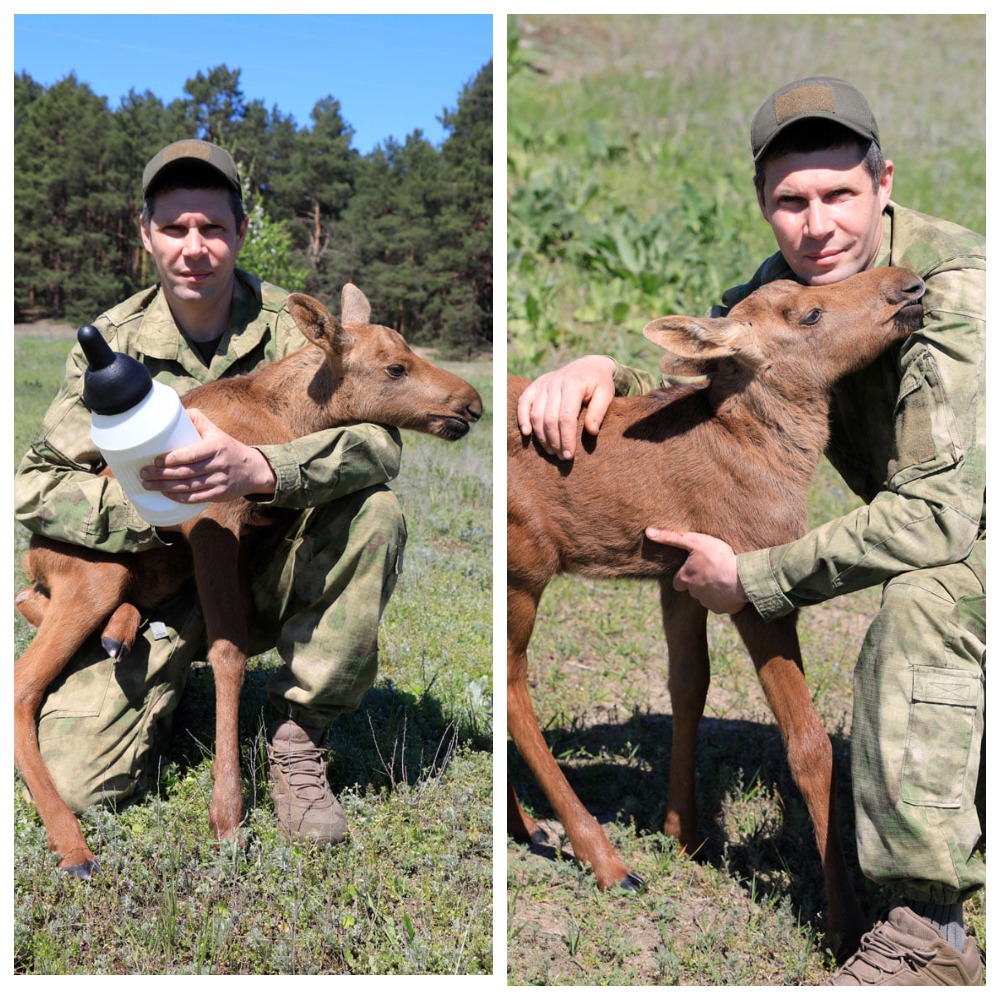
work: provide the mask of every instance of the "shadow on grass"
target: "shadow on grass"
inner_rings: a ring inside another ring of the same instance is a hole
[[[704,844],[696,861],[726,870],[743,888],[761,898],[786,895],[799,919],[822,934],[826,904],[821,867],[808,810],[791,776],[778,725],[750,721],[704,718],[699,728],[696,775],[700,833]],[[545,735],[565,775],[587,810],[602,824],[617,822],[644,835],[660,832],[665,815],[673,721],[669,714],[642,714],[621,723],[597,724],[584,728],[547,728]],[[832,734],[840,828],[848,867],[863,908],[875,914],[885,903],[880,899],[866,899],[875,889],[866,884],[856,861],[848,738]],[[508,740],[508,773],[522,801],[539,820],[553,819],[555,815],[527,767]],[[532,846],[532,853],[552,860],[558,855],[554,844]]]
[[[381,680],[366,693],[357,711],[343,716],[330,726],[328,737],[330,763],[327,772],[335,794],[347,787],[367,788],[376,794],[402,785],[414,785],[445,765],[453,745],[468,745],[477,750],[490,750],[493,742],[482,726],[455,721],[437,698],[427,694],[419,697],[396,688],[390,681]],[[192,669],[183,697],[172,721],[172,737],[162,752],[162,759],[181,775],[211,759],[215,740],[215,688],[211,669],[206,665]],[[241,695],[240,738],[245,763],[249,753],[263,768],[265,758],[264,741],[268,727],[279,715],[267,696],[267,683],[275,670],[250,664]]]

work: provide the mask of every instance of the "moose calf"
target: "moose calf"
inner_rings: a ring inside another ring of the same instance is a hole
[[[681,549],[653,544],[643,536],[647,525],[721,536],[738,553],[783,544],[805,533],[809,484],[827,440],[830,392],[837,379],[866,365],[921,326],[923,282],[907,270],[888,268],[865,272],[831,286],[805,287],[787,280],[766,285],[718,319],[667,317],[650,322],[643,334],[665,350],[662,371],[705,377],[705,381],[614,400],[596,438],[585,433],[571,462],[557,460],[520,432],[516,421],[517,399],[528,383],[511,378],[508,393],[508,730],[566,830],[578,862],[591,867],[600,887],[638,888],[643,882],[616,854],[600,826],[579,801],[547,748],[529,696],[527,650],[542,592],[556,574],[575,573],[593,577],[658,578],[669,659],[669,686],[674,722],[665,831],[693,853],[699,846],[695,797],[695,741],[710,682],[705,610],[693,598],[672,588],[672,578],[687,556]],[[830,932],[851,944],[864,927],[843,858],[836,819],[831,744],[812,703],[803,672],[794,615],[766,624],[751,606],[733,617],[779,725],[795,782],[806,800],[821,857],[828,900]],[[542,835],[508,786],[508,825],[514,838],[530,841]]]
[[[244,499],[216,503],[181,527],[179,541],[166,549],[111,556],[33,536],[24,567],[33,584],[16,596],[16,608],[39,630],[14,667],[14,759],[32,795],[62,869],[86,878],[98,867],[75,818],[60,796],[41,758],[35,720],[46,691],[91,633],[101,626],[103,647],[118,661],[126,658],[140,624],[139,608],[152,608],[177,592],[193,572],[205,617],[209,653],[217,694],[214,787],[209,816],[213,833],[220,839],[236,839],[243,814],[238,741],[238,710],[247,653],[250,607],[241,567],[247,537],[274,524],[282,515]],[[317,301],[300,293],[289,296],[288,309],[311,344],[251,374],[199,387],[183,397],[184,406],[195,406],[226,433],[247,444],[281,444],[320,430],[355,422],[372,422],[417,430],[449,440],[461,438],[482,414],[482,401],[473,386],[416,356],[396,331],[370,323],[370,304],[358,288],[346,284],[342,294],[342,318],[339,322]]]

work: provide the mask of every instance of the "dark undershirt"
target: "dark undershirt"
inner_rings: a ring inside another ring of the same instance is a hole
[[[215,354],[216,350],[224,335],[220,336],[210,341],[201,342],[189,341],[199,354],[206,365],[210,365],[211,360]]]

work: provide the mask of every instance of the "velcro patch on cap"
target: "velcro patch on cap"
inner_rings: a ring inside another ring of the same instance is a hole
[[[181,141],[173,144],[164,151],[164,162],[168,163],[177,158],[199,158],[207,161],[211,161],[211,148],[204,143],[196,141]]]
[[[832,113],[836,111],[834,94],[830,87],[822,85],[807,85],[786,92],[776,97],[774,101],[775,116],[778,125],[799,114],[821,112]]]

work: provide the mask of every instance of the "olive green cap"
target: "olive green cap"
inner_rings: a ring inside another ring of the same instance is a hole
[[[142,183],[143,197],[159,175],[168,167],[184,160],[198,161],[216,170],[220,175],[226,186],[241,193],[241,185],[238,171],[230,154],[220,147],[204,140],[186,139],[169,144],[154,155],[143,170]]]
[[[758,161],[770,144],[785,128],[803,119],[820,118],[835,122],[880,145],[878,126],[866,99],[856,87],[840,79],[829,77],[809,77],[789,84],[777,90],[767,99],[754,116],[751,128],[751,144],[754,160]]]

